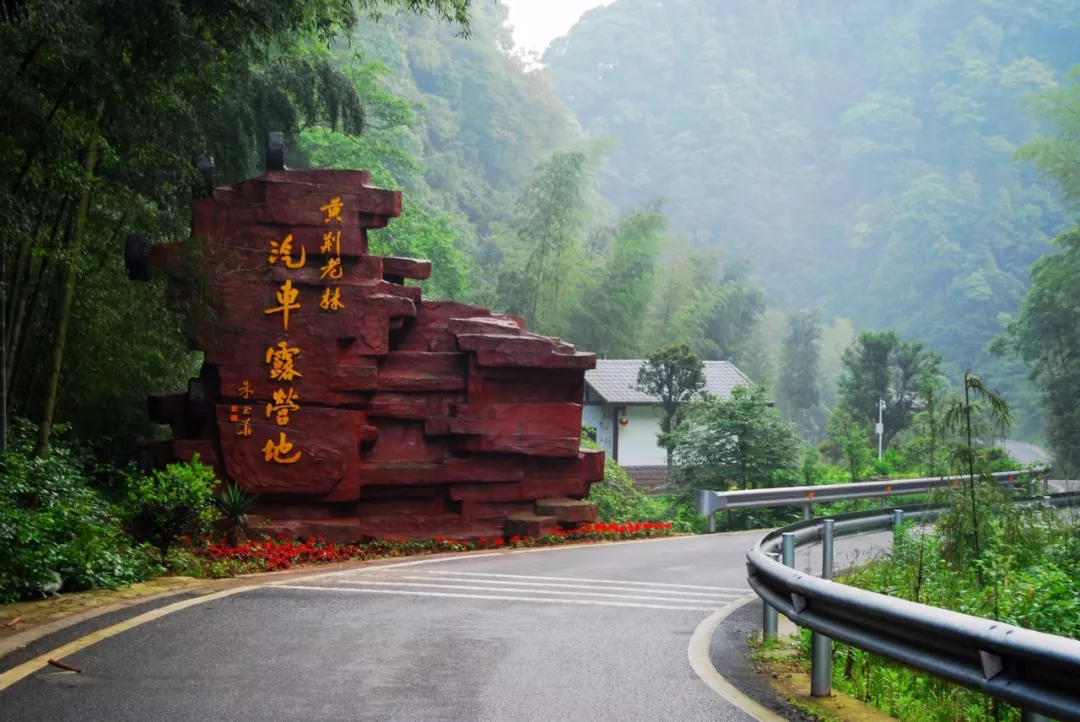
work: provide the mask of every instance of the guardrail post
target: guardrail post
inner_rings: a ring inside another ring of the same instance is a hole
[[[763,600],[763,626],[762,633],[763,639],[776,639],[778,631],[778,611]],[[769,553],[768,556],[775,561],[779,561],[779,555],[775,553]]]
[[[716,513],[715,511],[708,515],[708,533],[712,534],[716,532],[717,524]]]
[[[894,509],[892,512],[892,527],[894,531],[899,529],[903,522],[903,509]]]
[[[811,645],[811,695],[817,697],[826,697],[831,695],[832,651],[831,639],[817,632],[812,632]],[[833,572],[833,557],[834,519],[825,519],[822,523],[821,532],[822,554],[822,570],[821,579],[831,579]]]
[[[812,502],[806,502],[803,507],[803,520],[808,520],[811,518],[812,510]]]
[[[787,532],[782,534],[782,563],[786,566],[793,568],[795,567],[795,533]]]
[[[826,579],[831,579],[833,574],[833,553],[834,525],[835,523],[833,519],[825,519],[822,523],[822,533],[821,531],[823,557],[822,562],[822,573],[821,578]]]
[[[880,505],[881,509],[883,509],[887,508],[887,495],[883,495],[880,499]]]
[[[1050,496],[1043,496],[1042,500],[1044,505],[1047,506],[1052,506],[1052,497]]]
[[[795,567],[795,534],[791,532],[786,532],[782,534],[782,561],[785,566],[791,567]]]
[[[1026,710],[1021,710],[1021,722],[1051,722],[1051,719],[1039,713]]]

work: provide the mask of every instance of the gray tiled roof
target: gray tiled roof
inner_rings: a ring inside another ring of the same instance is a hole
[[[644,362],[643,360],[600,360],[596,361],[596,368],[585,372],[585,380],[592,391],[611,404],[642,404],[659,403],[659,399],[635,389],[638,372]],[[728,397],[735,386],[751,383],[750,379],[729,361],[704,361],[704,370],[706,382],[706,391],[724,398]]]

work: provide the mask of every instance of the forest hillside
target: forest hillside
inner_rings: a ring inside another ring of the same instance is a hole
[[[976,367],[1010,396],[1028,396],[1024,370],[1014,362],[988,356],[983,347],[1002,327],[1002,316],[1015,314],[1030,282],[1029,268],[1067,223],[1052,187],[1039,183],[1034,167],[1015,162],[1014,154],[1036,129],[1025,101],[1033,93],[1053,88],[1079,59],[1080,5],[1060,0],[845,0],[722,2],[711,0],[620,0],[589,12],[543,56],[560,93],[587,132],[615,140],[601,184],[604,195],[619,206],[663,196],[672,227],[698,245],[723,247],[729,255],[748,257],[773,304],[781,308],[820,307],[830,316],[850,317],[859,328],[891,328],[940,350],[956,368]]]

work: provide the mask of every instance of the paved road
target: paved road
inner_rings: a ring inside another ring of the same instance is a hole
[[[1005,441],[1002,445],[1005,450],[1016,460],[1025,465],[1037,463],[1045,463],[1050,461],[1050,456],[1048,452],[1041,448],[1025,442],[1011,441]]]
[[[0,693],[0,721],[51,720],[142,722],[149,720],[394,720],[425,722],[500,722],[586,718],[590,720],[699,720],[742,722],[751,718],[718,696],[695,675],[687,659],[687,645],[698,623],[746,592],[744,553],[760,532],[421,560],[314,575],[266,586],[193,606],[103,640],[64,659],[85,672],[79,676],[48,667]]]
[[[1051,457],[1048,451],[1041,448],[1025,442],[1007,441],[1002,445],[1012,457],[1023,464],[1046,463],[1051,462]],[[1048,483],[1049,491],[1053,493],[1076,492],[1080,491],[1080,480],[1050,479]]]

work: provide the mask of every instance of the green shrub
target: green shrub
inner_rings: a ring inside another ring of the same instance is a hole
[[[599,522],[651,521],[655,522],[672,521],[674,531],[681,533],[705,533],[707,526],[707,518],[696,514],[692,501],[687,498],[664,495],[648,496],[635,487],[633,481],[622,467],[609,457],[605,462],[605,478],[600,482],[594,483],[586,500],[597,505]],[[583,433],[582,448],[600,448]]]
[[[55,444],[47,458],[34,458],[28,444],[16,441],[12,450],[0,458],[0,603],[41,595],[44,584],[54,584],[58,575],[64,590],[112,587],[145,579],[154,571],[145,554],[133,547],[121,528],[114,510],[90,485],[91,462],[60,443]],[[123,475],[122,471],[111,469],[110,474],[114,477]],[[101,464],[93,464],[93,471],[100,471]]]
[[[178,536],[189,534],[198,534],[207,531],[217,514],[213,491],[217,482],[212,468],[200,463],[197,454],[189,464],[171,464],[163,471],[155,471],[136,480],[129,491],[127,505],[129,524],[136,539],[152,544],[160,553],[163,564],[167,561],[169,548]]]
[[[599,520],[605,522],[631,520],[639,507],[643,504],[645,497],[634,485],[628,474],[613,459],[606,459],[605,464],[605,478],[592,486],[587,501],[598,505]]]

